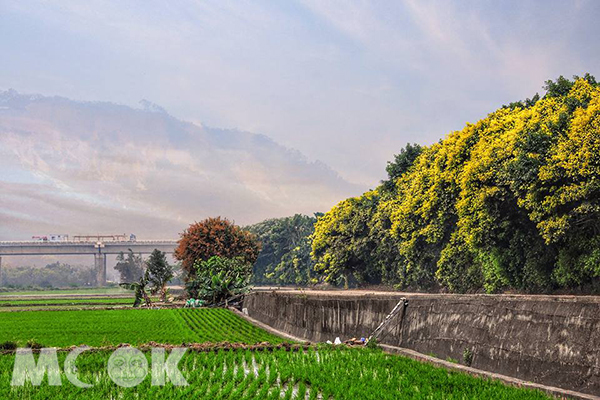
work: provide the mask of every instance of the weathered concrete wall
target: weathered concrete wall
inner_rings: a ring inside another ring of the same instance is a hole
[[[374,330],[402,297],[408,298],[409,303],[402,319],[398,317],[391,323],[382,342],[391,345],[407,348],[444,359],[450,357],[463,362],[463,353],[467,348],[473,352],[473,367],[535,382],[592,394],[600,395],[600,297],[484,295],[461,295],[304,291],[280,291],[276,292],[256,292],[245,298],[244,305],[251,317],[275,328],[312,341],[332,340],[338,335],[342,340],[354,337],[366,337]]]

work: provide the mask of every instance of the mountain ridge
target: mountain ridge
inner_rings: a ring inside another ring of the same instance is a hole
[[[98,230],[134,225],[139,232],[149,231],[142,220],[143,216],[171,232],[178,232],[190,222],[211,215],[221,215],[246,223],[253,223],[269,217],[315,212],[326,209],[345,196],[359,193],[363,189],[344,180],[331,168],[321,161],[310,161],[300,151],[280,145],[268,136],[235,129],[214,128],[178,119],[156,104],[143,100],[139,108],[107,102],[76,101],[64,97],[22,94],[12,89],[0,93],[0,165],[6,173],[0,178],[0,183],[9,194],[0,197],[0,222],[17,219],[17,235],[26,236],[32,229],[24,220],[44,220],[15,202],[22,191],[23,202],[35,206],[40,191],[52,199],[46,210],[51,214],[66,203],[72,208],[74,198],[79,200],[78,207],[87,206],[86,212],[96,215],[114,212],[116,217],[95,221],[92,225]],[[76,228],[78,218],[65,216],[55,229]],[[6,227],[0,227],[0,237],[9,236]]]

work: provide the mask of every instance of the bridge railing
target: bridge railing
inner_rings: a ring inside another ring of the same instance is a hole
[[[96,241],[0,241],[0,246],[21,245],[45,246],[46,245],[85,245],[96,244]],[[138,240],[134,241],[106,241],[100,242],[104,244],[127,245],[131,245],[135,246],[136,244],[141,245],[164,244],[175,244],[179,242],[176,240]]]

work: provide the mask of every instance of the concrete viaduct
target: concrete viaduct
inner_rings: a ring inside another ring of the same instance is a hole
[[[156,249],[169,254],[173,253],[179,242],[172,240],[157,240],[155,241],[117,241],[95,242],[77,242],[71,241],[49,242],[0,242],[0,285],[2,282],[2,257],[7,256],[26,256],[49,255],[93,255],[95,262],[95,268],[97,275],[97,284],[103,287],[106,283],[106,259],[107,255],[115,255],[128,252],[130,248],[135,254],[149,254]]]

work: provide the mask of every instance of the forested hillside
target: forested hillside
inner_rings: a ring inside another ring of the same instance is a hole
[[[387,283],[403,288],[460,292],[495,292],[511,290],[537,292],[567,289],[598,290],[600,273],[600,87],[591,75],[571,81],[562,77],[546,83],[546,94],[502,107],[476,123],[467,125],[463,130],[450,133],[446,138],[429,147],[407,146],[388,167],[389,180],[359,197],[343,200],[316,222],[312,244],[312,254],[316,262],[315,268],[331,284],[350,286],[365,283]]]

